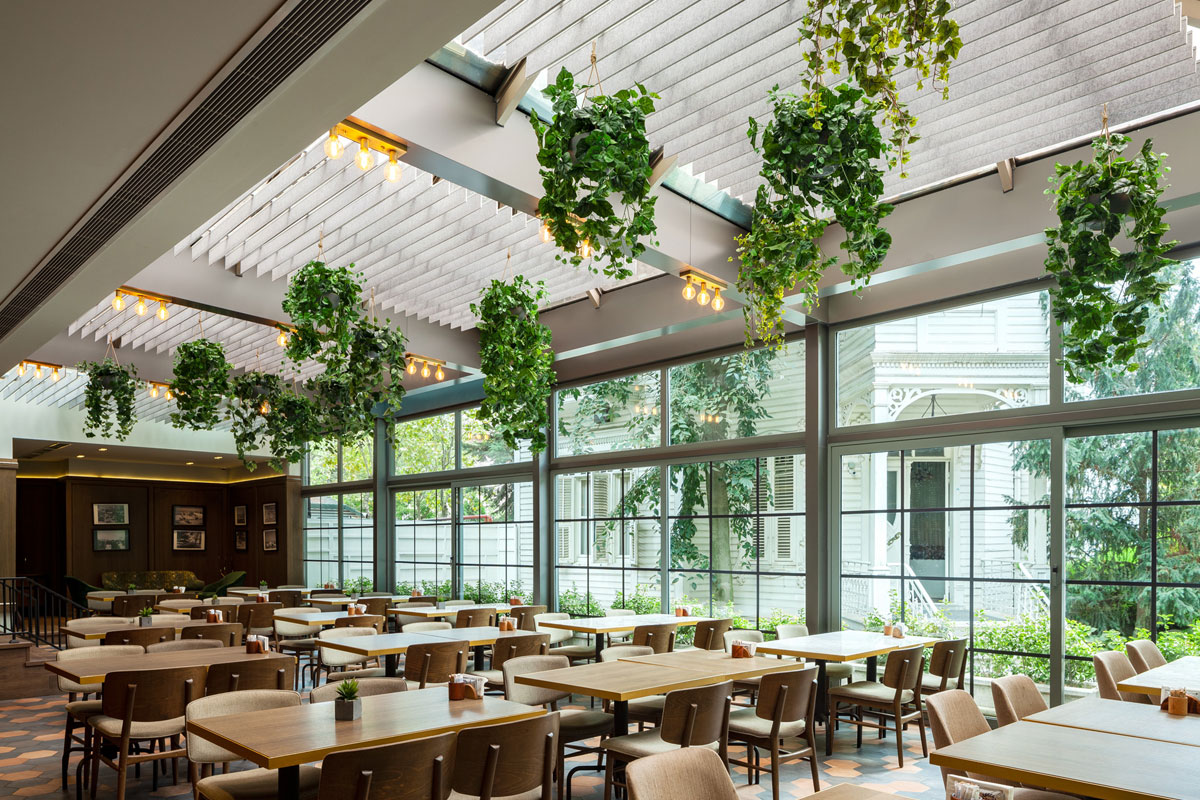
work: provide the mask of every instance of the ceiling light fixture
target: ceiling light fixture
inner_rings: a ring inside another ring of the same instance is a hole
[[[390,182],[397,182],[401,179],[402,173],[402,168],[397,158],[397,152],[394,150],[388,150],[388,156],[389,160],[385,168],[385,178]]]
[[[549,243],[551,240],[551,232],[547,223],[543,223],[540,227],[540,238],[543,243]]]
[[[444,380],[445,375],[442,366],[438,364],[435,376],[436,380],[440,381]]]
[[[35,365],[35,378],[41,379],[42,375],[42,367],[39,365]]]
[[[55,367],[52,371],[52,380],[55,382],[59,381],[61,376],[59,368]]]
[[[158,309],[156,313],[157,318],[161,321],[166,321],[170,315],[165,301],[160,301]]]
[[[417,374],[418,364],[420,364],[420,377],[427,379],[433,375],[438,382],[445,379],[445,373],[443,368],[447,363],[443,360],[430,357],[410,352],[406,352],[405,356],[407,363],[406,371],[410,375]]]
[[[186,460],[185,465],[189,466],[194,465],[194,461],[187,461]]]
[[[222,460],[223,458],[223,456],[217,455],[219,456],[214,456],[214,460]]]
[[[376,164],[375,152],[386,157],[385,168],[385,178],[390,182],[400,182],[403,166],[399,161],[407,152],[407,146],[392,136],[350,116],[345,120],[332,128],[324,144],[326,156],[331,159],[338,159],[345,153],[347,140],[358,143],[359,149],[355,154],[353,161],[358,168],[366,173]]]
[[[374,165],[374,155],[370,149],[368,141],[365,137],[360,137],[359,142],[360,148],[355,157],[355,163],[364,172],[370,170]]]
[[[686,282],[682,292],[684,299],[690,301],[694,299],[697,293],[694,280],[692,275],[687,275]]]
[[[264,416],[270,413],[271,407],[268,400],[264,399],[261,404],[259,408],[260,414]]]
[[[137,303],[135,305],[135,313],[139,316],[144,316],[147,312],[147,305],[144,298],[138,297]]]
[[[125,305],[121,290],[116,290],[112,303],[112,307],[115,312],[119,312],[123,310]]]
[[[286,331],[280,331],[277,338],[277,341],[280,347],[286,347],[288,343],[288,337]]]
[[[727,289],[727,283],[707,273],[692,267],[687,267],[680,271],[680,277],[686,281],[682,291],[683,298],[688,301],[695,300],[700,306],[711,306],[712,310],[718,312],[722,311],[725,306],[725,301],[721,292]]]
[[[158,308],[154,315],[161,321],[166,321],[170,315],[169,309],[170,299],[160,296],[131,289],[130,287],[123,286],[115,291],[112,306],[114,312],[121,312],[126,308],[129,302],[127,298],[132,298],[136,301],[132,307],[138,316],[145,316],[149,309],[149,303],[158,302]]]
[[[422,378],[428,378],[430,375],[430,371],[428,362],[423,362],[421,373]]]
[[[82,459],[86,457],[85,454],[77,454],[75,457],[78,459]]]
[[[165,399],[169,401],[173,399],[173,394],[172,392],[168,387],[165,391]]]
[[[34,370],[34,376],[41,379],[43,368],[51,371],[52,378],[56,381],[61,377],[60,370],[64,369],[63,365],[29,359],[25,359],[18,363],[16,370],[18,376],[21,377],[25,376],[31,366]]]
[[[345,151],[345,147],[338,134],[338,129],[335,127],[330,130],[328,139],[324,142],[324,151],[327,157],[333,160],[340,159]]]

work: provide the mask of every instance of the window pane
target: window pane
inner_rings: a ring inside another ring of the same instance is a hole
[[[560,456],[576,455],[656,447],[660,445],[660,418],[659,375],[656,371],[560,390],[556,394],[557,429],[555,433],[555,453]]]
[[[883,624],[900,618],[900,581],[896,579],[857,577],[842,577],[841,584],[842,625],[848,630],[881,630]]]
[[[318,485],[338,482],[338,447],[335,438],[322,441],[309,443],[306,459],[306,467],[304,471],[304,484],[309,485]]]
[[[1150,522],[1152,510],[1150,506],[1067,508],[1067,534],[1066,538],[1067,576],[1069,580],[1133,581],[1149,581],[1152,560],[1150,546]]]
[[[898,516],[894,523],[889,521],[889,515],[885,513],[845,514],[841,515],[842,571],[847,574],[882,574],[899,576],[901,553],[901,524]]]
[[[1067,478],[1066,503],[1098,504],[1149,502],[1151,498],[1153,432],[1137,432],[1108,435],[1073,438],[1066,440]]]
[[[1093,630],[1098,636],[1112,631],[1113,640],[1130,639],[1138,628],[1151,629],[1155,626],[1151,614],[1151,585],[1132,586],[1067,583],[1067,619]]]
[[[397,423],[393,428],[395,474],[402,475],[451,470],[455,468],[455,413],[450,413]]]
[[[1200,428],[1159,432],[1158,450],[1157,491],[1159,501],[1187,501],[1200,500]]]
[[[358,439],[342,443],[342,481],[346,482],[371,479],[373,475],[374,441],[372,436],[363,436]]]
[[[764,435],[802,432],[805,424],[804,345],[791,344],[782,351],[759,349],[673,367],[669,370],[671,419],[670,444],[716,441]]]
[[[1197,556],[1197,549],[1200,544],[1200,505],[1160,506],[1157,515],[1158,545],[1158,581],[1170,583],[1188,583],[1200,585],[1200,560]],[[1164,611],[1160,606],[1160,615]]]
[[[515,451],[507,447],[500,437],[494,435],[489,424],[478,419],[478,407],[462,411],[462,464],[464,468],[477,467],[528,461],[532,458],[528,441],[522,441],[519,448]]]

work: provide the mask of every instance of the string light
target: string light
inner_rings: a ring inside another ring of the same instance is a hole
[[[165,399],[169,401],[173,399],[173,394],[169,387],[165,391]]]
[[[57,367],[55,367],[52,372],[52,379],[55,383],[60,380],[60,369]]]
[[[385,178],[390,182],[398,182],[402,174],[402,169],[400,164],[397,159],[397,152],[393,150],[388,151],[389,161],[385,168]]]
[[[42,378],[42,369],[40,365],[35,365],[35,378],[39,379]]]
[[[264,399],[261,404],[259,408],[260,414],[265,416],[270,413],[271,407],[268,401]]]
[[[43,378],[43,369],[49,370],[53,380],[56,381],[60,379],[61,375],[60,371],[63,367],[59,364],[38,361],[30,359],[25,359],[17,364],[16,368],[17,376],[24,377],[32,366],[34,378]]]
[[[592,254],[592,247],[590,241],[586,238],[581,240],[578,248],[578,252],[581,258],[590,258]]]
[[[409,375],[415,375],[417,368],[415,359],[410,358],[408,361],[407,371]]]
[[[424,362],[421,371],[421,378],[428,378],[430,375],[430,371],[428,362]]]
[[[330,130],[329,136],[324,145],[324,151],[327,157],[333,160],[340,159],[345,151],[345,146],[338,135],[336,127]]]
[[[21,362],[18,366],[17,373],[18,371],[18,376],[24,377],[26,370],[25,362]]]
[[[445,361],[406,351],[405,358],[407,362],[406,370],[409,375],[416,375],[420,363],[420,376],[424,379],[429,379],[432,375],[438,382],[446,378],[444,369]]]
[[[364,137],[359,139],[359,150],[355,157],[355,163],[364,172],[370,170],[374,165],[375,160],[374,155],[369,146],[367,139]]]
[[[125,302],[121,293],[118,289],[115,293],[112,303],[112,307],[115,312],[119,312],[123,310],[125,306]]]
[[[288,343],[288,339],[287,332],[281,330],[278,335],[277,340],[280,347],[286,347]]]
[[[159,395],[159,388],[157,384],[151,384],[150,386],[149,393],[152,398],[157,398]]]
[[[169,306],[170,302],[168,299],[151,294],[145,294],[123,288],[115,291],[111,306],[115,312],[122,312],[129,304],[128,298],[134,298],[133,309],[138,316],[144,316],[148,313],[151,302],[157,302],[158,307],[154,314],[159,321],[167,321],[170,315]]]

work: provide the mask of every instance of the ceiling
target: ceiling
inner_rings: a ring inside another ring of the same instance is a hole
[[[200,452],[192,450],[141,447],[125,445],[98,445],[94,443],[69,442],[35,439],[13,438],[13,456],[23,461],[55,462],[68,459],[111,462],[198,466],[226,469],[232,469],[241,463],[234,452]]]

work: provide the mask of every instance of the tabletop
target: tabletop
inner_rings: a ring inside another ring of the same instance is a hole
[[[1156,705],[1102,699],[1097,696],[1089,696],[1025,717],[1025,721],[1106,732],[1126,736],[1200,747],[1200,716],[1175,716],[1165,713]]]
[[[482,604],[484,605],[460,606],[452,606],[448,608],[424,607],[410,608],[402,606],[398,608],[389,608],[387,613],[430,618],[456,617],[460,610],[486,609],[493,610],[500,614],[507,614],[512,607],[507,604]]]
[[[641,663],[620,660],[611,662],[603,662],[519,675],[514,679],[518,683],[616,701],[626,701],[663,693],[674,690],[702,686],[721,682],[725,679],[709,672],[695,671],[680,667]]]
[[[1183,687],[1191,691],[1200,690],[1200,656],[1186,656],[1177,659],[1163,666],[1154,668],[1118,683],[1118,690],[1146,694],[1158,699],[1163,687]]]
[[[102,683],[107,672],[191,666],[208,666],[213,664],[270,659],[294,659],[294,656],[271,652],[259,654],[248,654],[243,647],[215,648],[129,655],[105,655],[103,647],[91,648],[96,651],[96,657],[80,658],[65,662],[50,661],[45,663],[46,670],[81,684]]]
[[[701,622],[709,621],[711,618],[695,616],[679,617],[672,614],[644,614],[619,616],[578,618],[565,620],[552,620],[538,621],[539,627],[559,629],[592,634],[631,631],[638,626],[664,624],[674,624],[678,626],[693,626]]]
[[[445,686],[361,698],[362,717],[352,721],[334,721],[334,702],[327,702],[236,714],[187,722],[188,731],[235,753],[261,767],[278,768],[313,762],[340,750],[375,746],[436,735],[469,727],[505,723],[543,715],[546,710],[490,696],[478,700],[450,701]]]
[[[734,658],[728,653],[721,651],[693,650],[682,650],[673,652],[642,656],[623,657],[618,661],[673,667],[711,674],[723,680],[743,680],[768,674],[804,668],[801,662],[757,655],[749,658]]]
[[[137,623],[132,623],[121,621],[115,621],[109,625],[88,626],[84,629],[76,629],[71,627],[70,622],[61,628],[70,636],[90,640],[103,639],[108,632],[138,627]],[[170,619],[157,618],[150,627],[171,627],[178,631],[190,626],[209,624],[204,620],[193,620],[182,614],[170,613]]]
[[[1194,747],[1103,732],[1025,721],[1020,721],[934,751],[930,759],[933,764],[945,768],[974,772],[1038,787],[1105,800],[1180,800],[1197,797],[1195,771],[1188,766],[1194,763],[1196,752]]]
[[[756,652],[771,655],[782,655],[827,661],[844,662],[881,655],[897,650],[937,642],[938,638],[910,636],[898,639],[879,632],[857,631],[836,631],[814,635],[789,638],[758,644]]]
[[[542,635],[537,632],[519,630],[507,631],[501,631],[497,626],[473,626],[475,627],[453,628],[448,630],[428,631],[420,632],[424,635],[432,636],[443,640],[467,641],[471,646],[490,645],[501,639],[514,638]]]
[[[416,644],[437,643],[444,643],[448,639],[431,636],[426,633],[393,633],[351,637],[336,639],[320,639],[321,645],[332,649],[370,657],[405,653],[409,647]]]
[[[325,595],[323,596],[309,597],[309,603],[314,606],[319,605],[332,605],[343,606],[353,603],[361,603],[369,599],[378,599],[376,598],[361,597],[356,600],[347,596]],[[389,603],[399,602],[405,599],[404,596],[400,596],[382,597],[382,599],[387,599]]]
[[[334,625],[338,619],[349,616],[346,611],[332,612],[320,612],[300,613],[293,611],[275,611],[273,619],[310,627],[325,627]]]
[[[901,800],[900,796],[859,785],[844,783],[820,791],[808,796],[806,800]]]
[[[153,606],[154,610],[159,612],[188,614],[191,608],[203,605],[211,605],[210,601],[196,599],[194,600],[165,600],[160,602]],[[169,602],[172,605],[164,605]]]
[[[227,594],[245,596],[254,596],[264,592],[277,591],[298,591],[305,596],[309,595],[314,590],[308,589],[282,589],[278,587],[274,587],[263,590],[257,587],[235,587],[227,590]]]

